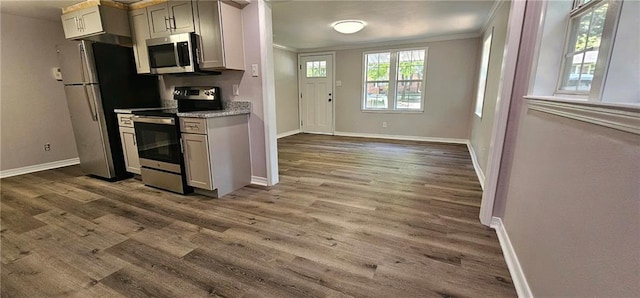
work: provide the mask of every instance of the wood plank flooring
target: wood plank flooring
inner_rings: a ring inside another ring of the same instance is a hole
[[[182,196],[150,188],[133,179],[110,183],[83,175],[77,166],[1,179],[1,297],[40,297],[51,296],[94,297],[457,297],[516,296],[497,238],[493,230],[481,225],[478,220],[481,192],[466,146],[421,142],[379,140],[300,134],[278,140],[280,183],[270,188],[246,187],[220,199],[210,199],[197,195]]]

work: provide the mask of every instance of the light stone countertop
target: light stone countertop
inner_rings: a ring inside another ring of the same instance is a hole
[[[181,112],[177,113],[177,117],[198,118],[208,118],[229,116],[247,114],[251,114],[251,102],[247,101],[233,101],[231,102],[224,102],[224,110],[191,111],[193,112]],[[131,114],[137,111],[142,111],[159,110],[166,109],[166,107],[160,107],[156,108],[141,108],[119,109],[114,110],[115,113],[127,114]]]
[[[177,117],[198,118],[208,118],[229,116],[245,114],[251,114],[251,102],[245,101],[232,101],[230,102],[224,102],[224,110],[197,111],[189,112],[183,112],[177,113]]]

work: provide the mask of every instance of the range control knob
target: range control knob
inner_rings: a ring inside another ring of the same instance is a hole
[[[212,94],[211,90],[205,90],[204,93],[205,95],[209,96],[213,95]]]
[[[173,94],[176,95],[180,95],[181,94],[180,90],[174,90]]]

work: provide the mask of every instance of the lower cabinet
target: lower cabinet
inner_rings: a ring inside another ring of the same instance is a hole
[[[195,188],[211,191],[215,191],[218,198],[250,184],[251,178],[251,168],[249,146],[248,123],[248,114],[237,115],[208,118],[180,118],[180,123],[182,134],[182,143],[186,170],[187,184]]]
[[[133,115],[129,114],[118,114],[119,129],[126,170],[128,172],[136,174],[141,174],[140,169],[141,167],[139,159],[138,150],[136,139],[135,132],[132,119]]]
[[[192,134],[186,134],[182,134],[184,156],[185,162],[187,181],[188,185],[199,188],[209,190],[214,190],[214,183],[211,172],[210,166],[209,147],[206,135]]]

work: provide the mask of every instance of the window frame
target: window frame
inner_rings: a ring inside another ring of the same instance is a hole
[[[410,48],[386,49],[367,51],[362,52],[362,86],[361,90],[362,94],[361,101],[361,112],[386,113],[424,113],[425,105],[426,82],[427,82],[428,47],[412,47]],[[398,81],[398,64],[399,60],[398,56],[398,52],[409,51],[413,51],[416,50],[424,50],[425,52],[423,67],[423,77],[421,83],[420,94],[421,92],[420,105],[420,109],[401,108],[397,108],[397,99],[396,92]],[[387,81],[389,86],[388,91],[388,102],[386,108],[366,108],[367,92],[367,83],[369,82],[367,79],[367,55],[372,54],[378,54],[381,53],[390,53],[389,78]]]
[[[478,82],[476,92],[476,101],[474,109],[474,114],[482,119],[485,97],[486,99],[486,88],[488,79],[489,69],[491,61],[491,56],[493,41],[493,33],[494,29],[492,26],[490,34],[483,39],[480,66],[478,76]],[[489,44],[489,49],[487,53],[486,65],[485,74],[485,80],[481,81],[482,77],[482,70],[483,66],[482,63],[484,59],[485,55],[484,48],[488,40]],[[480,92],[480,86],[482,82],[483,90],[482,95]],[[478,106],[481,108],[478,111]]]
[[[567,16],[567,21],[565,31],[564,44],[562,52],[562,56],[554,95],[569,96],[590,101],[601,101],[602,94],[604,90],[604,86],[612,52],[613,44],[616,34],[621,8],[622,0],[591,0],[585,3],[584,0],[574,0],[572,7]],[[567,57],[569,48],[572,44],[571,37],[571,29],[572,21],[579,18],[594,8],[603,3],[607,3],[608,6],[602,31],[601,39],[593,75],[591,86],[589,91],[572,90],[561,90],[564,79],[564,71],[567,61]]]

